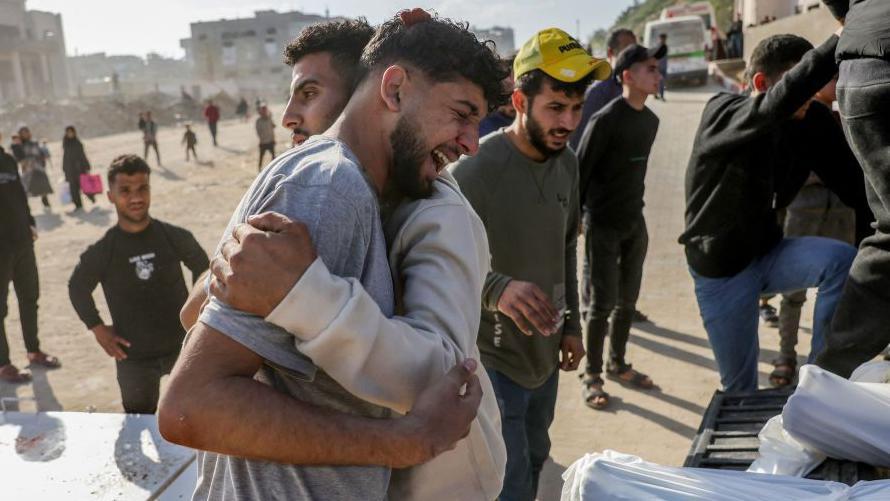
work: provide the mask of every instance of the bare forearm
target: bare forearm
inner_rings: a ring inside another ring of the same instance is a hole
[[[393,423],[343,414],[302,402],[248,377],[228,377],[212,381],[203,387],[200,396],[179,420],[184,429],[184,445],[198,449],[247,458],[303,465],[391,465],[398,461],[399,439],[392,434]]]
[[[194,448],[242,457],[305,465],[385,465],[402,466],[416,464],[426,459],[421,439],[411,428],[412,420],[376,420],[347,415],[299,401],[251,378],[262,366],[262,359],[234,341],[202,324],[198,324],[192,333],[173,372],[168,390],[160,402],[158,419],[162,434],[169,441]]]

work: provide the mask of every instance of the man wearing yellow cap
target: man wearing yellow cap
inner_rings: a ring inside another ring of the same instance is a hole
[[[578,310],[576,247],[579,219],[579,179],[577,158],[567,146],[571,133],[579,125],[585,90],[591,81],[607,79],[612,70],[606,62],[591,57],[576,40],[557,28],[540,31],[523,45],[514,61],[515,87],[511,100],[518,114],[510,126],[491,133],[482,140],[477,155],[460,159],[451,169],[462,190],[482,220],[488,235],[493,267],[483,286],[483,308],[478,340],[481,357],[491,379],[503,416],[503,431],[508,457],[503,489],[500,501],[533,500],[537,491],[538,477],[551,448],[548,430],[554,416],[559,368],[568,371],[576,370],[584,354]]]

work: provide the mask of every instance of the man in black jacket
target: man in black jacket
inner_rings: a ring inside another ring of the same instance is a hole
[[[69,296],[78,315],[106,353],[117,361],[117,374],[124,410],[129,413],[154,414],[159,398],[159,383],[162,376],[169,373],[179,353],[184,334],[178,314],[188,295],[180,263],[184,263],[192,273],[193,281],[210,266],[208,257],[189,231],[150,217],[150,169],[143,159],[134,155],[124,155],[113,160],[108,172],[109,198],[117,210],[118,223],[83,253],[69,281]],[[101,283],[112,320],[112,325],[105,324],[99,314],[92,296],[93,290]]]
[[[23,336],[30,364],[54,368],[60,365],[57,358],[44,353],[39,349],[37,314],[39,291],[39,281],[33,242],[37,239],[36,223],[30,212],[27,198],[18,171],[17,161],[0,147],[0,236],[0,310],[0,381],[12,383],[23,383],[30,380],[30,374],[20,371],[11,363],[4,325],[4,320],[8,311],[7,302],[9,283],[13,282],[18,302]]]
[[[784,128],[790,119],[804,117],[810,99],[837,72],[833,56],[838,40],[835,35],[815,50],[805,39],[791,35],[776,35],[761,42],[752,54],[748,72],[753,90],[751,97],[721,93],[711,99],[705,107],[686,175],[686,229],[679,240],[684,246],[701,314],[720,372],[722,386],[728,391],[755,391],[758,383],[758,297],[762,294],[816,287],[820,288],[815,307],[812,354],[819,352],[856,250],[848,244],[818,237],[784,238],[776,217],[779,196],[789,191],[789,177],[794,159]],[[842,179],[823,165],[811,166],[828,183],[830,179]],[[837,194],[847,190],[830,186]]]
[[[845,27],[835,54],[841,65],[837,92],[839,107],[846,136],[865,173],[868,199],[877,221],[873,234],[864,240],[854,263],[830,332],[826,339],[826,349],[818,355],[817,364],[846,378],[860,364],[873,358],[890,343],[890,330],[886,327],[890,321],[890,0],[823,0]]]

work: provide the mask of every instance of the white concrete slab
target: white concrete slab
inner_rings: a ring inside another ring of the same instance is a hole
[[[74,499],[124,500],[153,499],[169,488],[194,461],[194,451],[166,442],[159,434],[155,415],[141,415],[59,412],[34,413],[0,412],[0,465],[3,492],[21,500]],[[190,487],[177,484],[179,490],[191,492],[194,487],[193,481]],[[189,499],[186,495],[170,499]]]

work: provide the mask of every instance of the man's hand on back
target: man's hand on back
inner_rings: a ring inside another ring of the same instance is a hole
[[[442,453],[455,447],[457,442],[468,435],[472,423],[475,419],[482,396],[481,386],[475,372],[478,366],[476,360],[468,359],[457,365],[435,384],[420,394],[409,414],[394,421],[399,430],[399,436],[407,437],[408,441],[403,453],[398,454],[400,462],[389,465],[395,468],[403,468],[421,464],[430,460]]]
[[[556,332],[560,317],[559,313],[545,293],[534,283],[515,280],[511,280],[502,293],[497,305],[499,311],[511,318],[519,329],[527,335],[534,335],[533,327],[546,337]]]
[[[268,212],[248,218],[248,224],[240,224],[234,228],[232,238],[224,243],[220,253],[211,264],[212,278],[210,288],[213,295],[234,308],[263,317],[268,316],[299,280],[317,256],[307,229],[304,225],[278,213]]]

